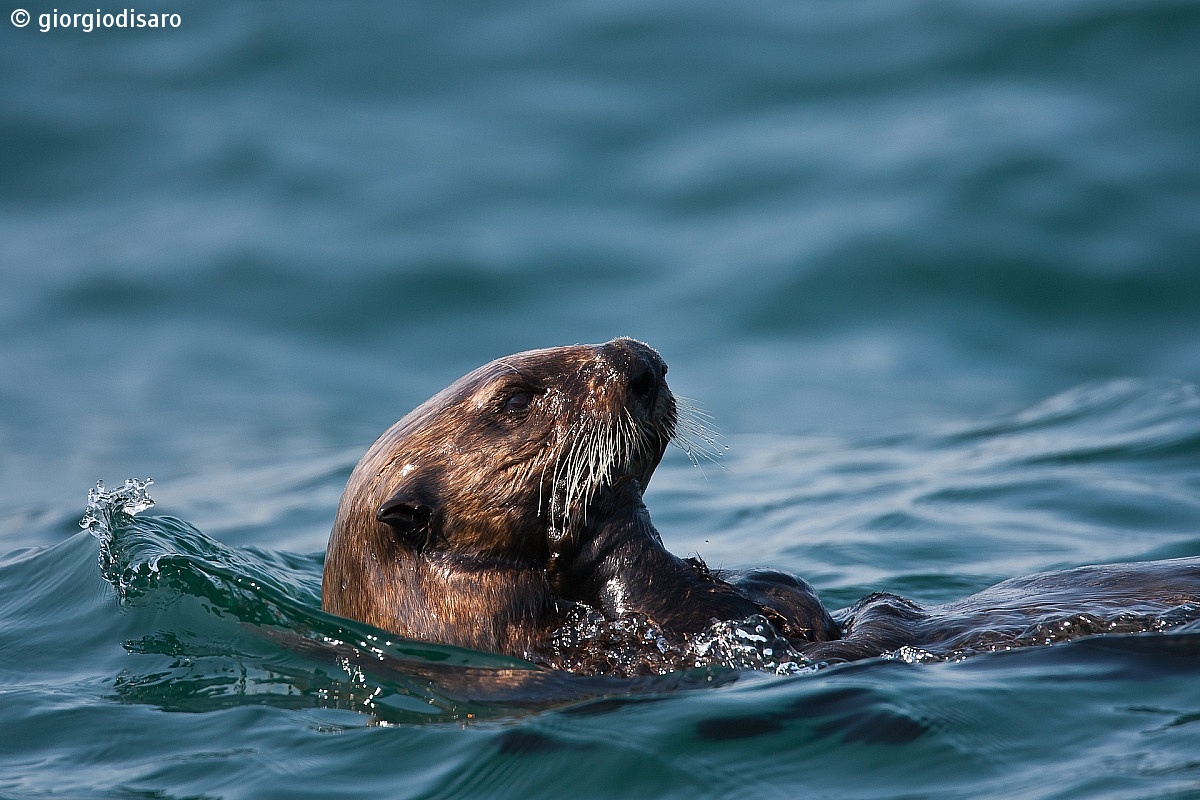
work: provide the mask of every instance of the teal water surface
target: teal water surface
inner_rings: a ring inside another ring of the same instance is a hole
[[[155,7],[182,16],[178,29],[40,31],[36,6],[27,27],[0,26],[0,772],[0,797],[764,797],[1200,797],[1200,629],[1086,640],[940,663],[879,659],[788,676],[710,668],[625,683],[549,674],[497,656],[392,639],[318,610],[322,553],[341,487],[367,444],[395,419],[473,366],[520,349],[633,335],[660,348],[674,389],[710,411],[729,451],[698,469],[671,450],[646,498],[669,548],[722,567],[773,565],[805,576],[835,609],[879,589],[938,604],[1040,569],[1200,555],[1200,6],[1166,0],[1065,2],[609,2],[411,4],[218,2]],[[91,487],[149,476],[155,506],[80,530]]]

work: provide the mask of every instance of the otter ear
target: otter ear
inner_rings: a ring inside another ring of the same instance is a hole
[[[434,509],[421,497],[406,489],[402,489],[382,504],[377,513],[377,520],[392,528],[399,538],[419,551],[427,544],[430,534],[429,523]]]

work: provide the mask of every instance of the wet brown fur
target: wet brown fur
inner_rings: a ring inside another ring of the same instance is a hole
[[[468,374],[401,419],[371,446],[351,475],[341,500],[327,551],[323,588],[323,609],[406,636],[521,656],[534,654],[570,604],[552,592],[546,576],[551,525],[561,532],[585,513],[587,497],[566,497],[560,468],[583,426],[606,431],[627,415],[636,416],[645,443],[627,462],[612,466],[613,477],[632,474],[647,482],[666,445],[674,425],[675,404],[661,377],[666,367],[651,348],[624,338],[601,345],[583,345],[525,352],[492,362]]]

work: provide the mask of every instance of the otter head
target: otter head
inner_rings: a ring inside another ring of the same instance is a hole
[[[503,575],[521,573],[520,580],[544,583],[551,538],[578,525],[603,489],[634,481],[641,493],[676,430],[676,402],[664,380],[666,366],[655,350],[629,338],[602,343],[530,351],[499,359],[471,372],[406,415],[372,445],[351,475],[340,502],[327,553],[323,590],[324,609],[406,634],[421,636],[420,623],[404,621],[405,608],[427,605],[438,619],[446,618],[448,598],[424,596],[432,573],[477,573],[481,592],[503,593]]]

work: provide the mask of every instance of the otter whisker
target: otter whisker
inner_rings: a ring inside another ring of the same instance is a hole
[[[652,438],[627,409],[623,409],[613,420],[605,421],[590,419],[578,426],[569,442],[559,445],[551,478],[554,494],[551,511],[552,524],[559,524],[565,529],[570,527],[573,515],[579,513],[581,521],[586,523],[588,508],[602,488],[613,485],[619,476],[630,469],[636,455],[649,449]]]
[[[701,459],[717,463],[727,449],[722,440],[711,415],[692,399],[676,395],[677,420],[671,441],[684,452],[692,463],[699,467]]]
[[[562,445],[561,441],[557,441],[550,449],[550,453],[543,462],[539,477],[536,516],[540,518],[543,512],[544,494],[546,483],[546,471],[553,462],[556,466],[556,471]],[[552,473],[552,481],[555,480]]]
[[[571,509],[575,508],[577,502],[581,502],[585,522],[587,506],[594,494],[594,487],[597,483],[597,473],[602,467],[597,464],[601,426],[594,420],[588,420],[578,433],[564,460],[563,480],[564,498],[564,506],[562,510],[564,528],[568,526]]]

